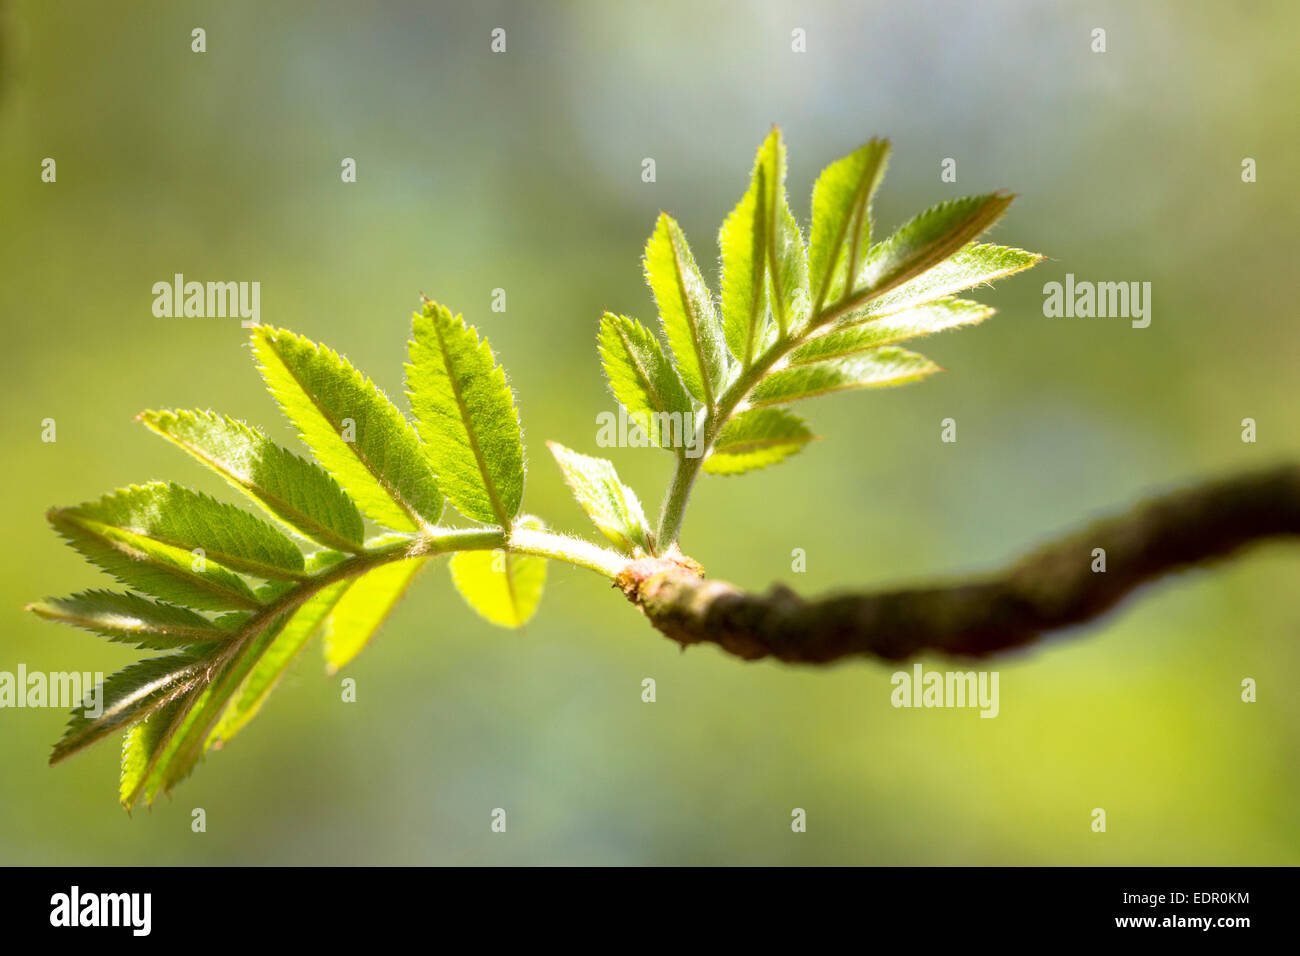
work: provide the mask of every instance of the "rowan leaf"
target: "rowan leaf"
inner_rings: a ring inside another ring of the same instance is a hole
[[[995,223],[1015,197],[1004,193],[996,192],[939,203],[917,216],[871,250],[854,284],[850,298],[865,297],[876,298],[940,264]]]
[[[682,380],[688,391],[708,407],[713,407],[716,396],[727,375],[727,354],[721,326],[711,296],[679,225],[666,214],[661,214],[655,230],[647,244],[644,257],[644,272],[659,309],[661,321]]]
[[[602,319],[599,337],[599,348],[608,382],[615,397],[644,432],[650,442],[663,448],[680,450],[688,421],[694,423],[694,412],[689,395],[659,342],[651,332],[634,319],[606,313]]]
[[[149,410],[137,417],[151,430],[181,448],[244,493],[295,532],[326,547],[357,553],[364,539],[364,522],[356,506],[325,470],[278,445],[261,432],[238,420],[209,411],[193,410]]]
[[[416,558],[380,565],[351,581],[323,622],[324,649],[328,672],[332,674],[344,667],[366,646],[397,603],[407,591],[415,576],[426,562],[426,558]]]
[[[487,338],[479,340],[478,332],[438,303],[426,302],[421,313],[415,313],[406,374],[407,390],[420,432],[448,500],[465,516],[475,520],[508,528],[521,505],[524,482],[524,455],[518,415],[503,370],[495,363]]]
[[[43,618],[80,627],[119,643],[133,644],[140,648],[169,649],[205,642],[222,641],[233,636],[231,632],[219,626],[210,619],[187,608],[155,601],[129,592],[123,593],[100,590],[90,590],[62,598],[52,598],[29,605],[28,609]]]
[[[722,257],[722,312],[725,340],[743,370],[749,367],[773,330],[768,314],[768,300],[766,276],[766,227],[763,153],[760,147],[748,190],[723,223],[718,239]]]
[[[621,550],[627,553],[653,554],[652,535],[641,505],[634,491],[620,481],[613,464],[607,460],[581,454],[549,440],[547,444],[559,465],[565,480],[579,504],[600,531]]]
[[[872,299],[860,308],[845,315],[841,322],[853,323],[877,316],[893,314],[981,284],[986,284],[1032,267],[1042,260],[1043,256],[1017,249],[989,244],[969,243],[951,257],[918,276],[898,286],[888,293]]]
[[[51,752],[50,763],[55,763],[122,727],[140,720],[192,685],[201,672],[205,655],[211,651],[211,645],[202,645],[177,654],[143,659],[131,664],[111,675],[94,689],[93,702],[83,696],[83,705],[73,711],[65,732]]]
[[[838,301],[851,287],[861,269],[869,250],[871,237],[871,202],[887,166],[890,147],[888,141],[874,139],[862,147],[828,166],[818,177],[813,194],[813,212],[809,256],[812,285],[811,294],[816,308]]]
[[[539,557],[509,553],[502,549],[493,550],[461,551],[453,555],[449,563],[452,579],[456,588],[473,610],[490,622],[506,628],[519,628],[529,620],[538,606],[546,579],[546,559]],[[519,527],[537,529],[543,525],[534,518],[524,518],[519,523]]]
[[[381,525],[401,532],[436,523],[444,505],[434,470],[417,434],[402,414],[379,389],[336,352],[286,330],[258,327],[253,331],[252,342],[265,382],[286,416],[299,431],[301,437],[365,515]]]
[[[789,359],[790,365],[800,365],[851,354],[962,326],[976,324],[993,314],[995,310],[976,302],[952,298],[945,298],[884,317],[863,319],[859,324],[846,327],[836,326],[829,332],[811,339],[793,351]]]
[[[884,347],[840,358],[786,368],[768,377],[754,390],[751,400],[755,406],[779,404],[848,389],[888,387],[917,380],[940,370],[939,366],[919,354],[896,348]]]
[[[734,475],[773,465],[798,452],[814,438],[801,419],[785,410],[773,408],[757,408],[746,411],[728,422],[720,434],[703,466],[704,472],[722,475]]]

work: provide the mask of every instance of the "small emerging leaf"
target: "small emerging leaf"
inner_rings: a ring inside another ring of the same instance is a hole
[[[524,455],[518,415],[503,371],[495,362],[486,337],[480,342],[478,332],[438,303],[426,302],[421,313],[415,313],[406,374],[407,390],[418,425],[445,494],[462,514],[475,520],[508,528],[521,505],[524,482]]]
[[[728,422],[723,429],[703,467],[705,472],[723,475],[734,475],[775,464],[800,451],[814,437],[800,418],[786,411],[774,408],[757,408],[745,412]]]
[[[546,579],[546,559],[534,556],[513,554],[503,549],[491,550],[461,551],[453,555],[449,563],[453,583],[469,605],[479,614],[490,622],[506,628],[519,628],[529,620],[538,606]],[[535,519],[525,518],[518,523],[521,528],[541,528],[541,523]]]
[[[660,311],[661,321],[682,380],[688,391],[711,409],[718,391],[726,376],[726,350],[721,329],[711,296],[680,227],[671,217],[661,214],[656,228],[647,245],[644,258],[645,274]]]
[[[563,472],[564,478],[578,502],[600,531],[619,548],[628,553],[641,552],[652,555],[651,533],[640,503],[633,490],[621,482],[612,463],[607,460],[577,453],[551,440],[548,445]]]
[[[329,548],[359,552],[364,538],[364,522],[355,505],[327,472],[317,465],[287,451],[256,429],[232,418],[201,410],[145,411],[138,417],[148,428],[180,447],[247,495],[296,532]]]
[[[790,367],[775,373],[763,381],[754,391],[751,402],[757,406],[778,404],[848,389],[886,387],[913,382],[941,369],[922,355],[901,349],[885,347],[837,359]]]
[[[687,419],[693,421],[693,407],[687,392],[659,342],[649,330],[633,319],[606,313],[602,319],[599,336],[599,349],[608,381],[615,398],[624,406],[632,420],[642,427],[652,443],[667,449],[675,449],[673,419],[679,423],[677,437],[681,439]]]
[[[288,419],[297,427],[304,442],[368,517],[380,524],[398,531],[414,531],[423,523],[434,524],[442,512],[443,501],[435,474],[417,434],[392,402],[367,378],[334,351],[288,331],[261,327],[253,331],[253,345],[264,379]]]

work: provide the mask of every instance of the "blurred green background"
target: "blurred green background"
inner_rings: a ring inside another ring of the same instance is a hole
[[[0,592],[0,670],[116,670],[139,653],[23,614],[24,601],[108,583],[45,527],[43,510],[158,477],[232,494],[131,420],[143,407],[217,407],[294,441],[256,376],[237,319],[155,319],[150,286],[171,277],[262,282],[262,319],[332,344],[397,396],[410,314],[420,289],[462,311],[489,336],[516,390],[531,461],[525,507],[563,530],[586,526],[542,444],[547,437],[594,454],[597,413],[611,408],[593,346],[602,309],[654,319],[638,258],[659,209],[676,214],[711,276],[717,226],[744,189],[754,149],[774,122],[790,143],[790,200],[806,228],[812,180],[821,167],[877,133],[893,138],[894,162],[875,206],[882,234],[933,201],[1006,186],[1022,195],[993,238],[1049,255],[1037,270],[974,295],[1000,309],[994,320],[920,345],[950,372],[906,389],[820,398],[803,409],[824,440],[775,470],[701,483],[682,540],[711,573],[753,588],[784,580],[804,593],[925,580],[991,568],[1039,541],[1160,487],[1300,455],[1300,332],[1288,274],[1294,274],[1300,7],[1289,3],[719,3],[26,3],[4,8],[0,110],[5,566]],[[116,805],[117,746],[109,741],[51,770],[44,761],[66,718],[61,710],[0,710],[0,863],[846,863],[1298,864],[1300,701],[1289,689],[1300,674],[1300,553],[1276,544],[1220,568],[1157,584],[1099,624],[1001,661],[1001,714],[891,708],[890,666],[863,661],[822,670],[742,663],[706,647],[681,654],[592,573],[554,566],[540,613],[522,633],[493,629],[464,606],[439,566],[429,570],[352,668],[360,700],[345,705],[312,646],[250,727],[166,799],[129,817]],[[1081,279],[1153,282],[1152,326],[1136,331],[1123,319],[1045,319],[1041,285],[1069,273]],[[611,457],[650,508],[658,505],[670,463],[660,451],[613,449]],[[508,809],[508,834],[488,832],[494,807]],[[1259,703],[1240,702],[1241,678],[1259,681]],[[357,159],[358,183],[340,183],[341,158]],[[946,416],[958,419],[958,444],[938,441]],[[507,53],[489,53],[492,28],[507,29]],[[791,833],[791,808],[807,809],[808,833]],[[1240,441],[1242,418],[1258,420],[1258,444]],[[939,181],[943,158],[958,159],[957,184]],[[1108,833],[1090,831],[1091,808],[1107,809]],[[57,159],[58,183],[39,182],[45,156]],[[1092,28],[1107,29],[1108,52],[1090,52]],[[207,53],[190,52],[192,28],[207,29]],[[1245,156],[1258,160],[1258,183],[1240,181]],[[657,183],[640,182],[642,158],[656,159]],[[190,832],[192,808],[206,809],[207,833]],[[806,549],[807,573],[791,573],[791,549]],[[644,677],[657,680],[658,702],[641,703]],[[45,417],[57,419],[57,443],[40,442]],[[791,52],[792,29],[807,30],[807,53]],[[489,311],[496,287],[507,289],[507,312]]]

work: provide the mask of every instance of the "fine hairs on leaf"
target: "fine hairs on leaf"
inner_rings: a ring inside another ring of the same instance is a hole
[[[607,313],[598,320],[597,349],[610,391],[640,440],[673,453],[673,476],[656,525],[610,461],[549,441],[560,475],[595,532],[592,539],[551,531],[540,519],[523,513],[526,457],[516,396],[489,342],[460,315],[426,297],[413,315],[405,369],[406,412],[338,352],[289,330],[258,326],[251,333],[253,355],[268,390],[312,457],[282,447],[253,425],[208,409],[147,410],[138,421],[247,497],[255,512],[167,481],[128,486],[78,506],[51,509],[48,520],[69,545],[120,583],[122,590],[93,589],[28,605],[34,613],[152,653],[116,672],[99,689],[101,709],[78,707],[51,757],[55,762],[114,732],[125,731],[119,794],[124,807],[153,802],[188,776],[207,752],[224,746],[259,712],[277,683],[312,639],[319,636],[328,672],[341,671],[374,639],[422,570],[447,555],[450,578],[470,609],[492,624],[519,629],[537,612],[551,561],[593,570],[624,589],[671,636],[672,621],[651,615],[665,584],[698,581],[702,571],[677,542],[691,489],[700,474],[734,476],[777,465],[811,445],[814,431],[786,405],[830,392],[901,385],[940,371],[936,364],[899,343],[984,321],[993,311],[955,294],[1033,266],[1039,255],[976,242],[1005,212],[1013,197],[997,192],[937,204],[877,242],[871,204],[889,161],[889,142],[876,138],[823,170],[812,192],[810,227],[801,229],[786,194],[786,145],[775,127],[757,149],[747,188],[717,234],[722,274],[715,294],[678,222],[661,214],[644,249],[643,270],[659,314],[657,329],[629,316]]]

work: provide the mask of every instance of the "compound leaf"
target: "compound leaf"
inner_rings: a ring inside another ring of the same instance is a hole
[[[612,463],[605,459],[586,456],[550,440],[548,446],[559,464],[565,480],[580,505],[600,531],[621,550],[631,553],[653,554],[651,531],[640,503],[633,490],[621,482]]]
[[[893,314],[1027,269],[1041,261],[1045,257],[1019,249],[991,244],[969,243],[952,256],[936,266],[898,286],[890,292],[869,301],[859,309],[847,314],[841,321],[851,323],[878,316]]]

